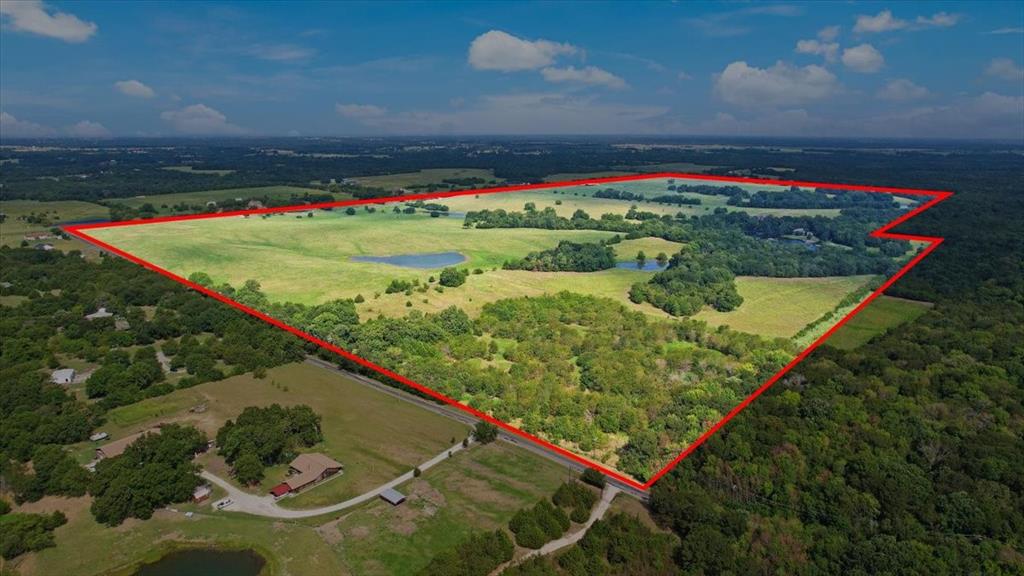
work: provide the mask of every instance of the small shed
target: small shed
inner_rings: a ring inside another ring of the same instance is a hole
[[[105,440],[109,438],[109,434],[105,432],[97,432],[89,437],[90,441],[96,442],[100,441]]]
[[[289,493],[291,490],[290,486],[285,482],[283,482],[271,488],[270,493],[274,498],[280,498]]]
[[[109,312],[105,307],[100,307],[94,312],[90,314],[85,315],[84,318],[88,320],[93,320],[103,318],[107,318],[113,316],[113,313]]]
[[[406,500],[406,496],[392,488],[386,488],[380,494],[380,498],[393,506],[401,505]]]
[[[209,498],[212,493],[212,489],[210,485],[204,484],[196,488],[193,493],[193,501],[197,503],[201,502]]]
[[[71,384],[74,380],[76,373],[74,369],[66,368],[53,371],[51,375],[51,381],[56,384],[60,384],[64,385]]]

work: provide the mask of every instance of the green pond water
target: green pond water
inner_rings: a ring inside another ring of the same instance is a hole
[[[185,549],[169,553],[153,563],[144,565],[136,572],[134,576],[258,576],[266,563],[265,559],[254,551],[250,550]]]

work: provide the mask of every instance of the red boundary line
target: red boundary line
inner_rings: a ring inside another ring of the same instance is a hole
[[[572,460],[595,469],[631,487],[645,491],[779,380],[854,316],[942,243],[943,238],[888,232],[893,228],[952,196],[952,192],[945,191],[852,185],[678,173],[654,173],[647,174],[499,187],[449,192],[441,192],[224,212],[171,216],[148,219],[63,226],[66,232],[233,307],[441,401],[460,409]],[[782,186],[818,187],[868,192],[928,196],[930,200],[870,233],[870,237],[920,241],[929,244],[852,310],[705,432],[682,452],[644,483],[639,482],[499,420],[363,358],[189,280],[83,232],[92,229],[258,214],[281,213],[370,204],[380,204],[492,193],[513,192],[536,189],[642,180],[656,178],[671,178]]]

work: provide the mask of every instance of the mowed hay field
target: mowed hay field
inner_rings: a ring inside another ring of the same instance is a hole
[[[426,281],[432,275],[436,277],[441,269],[417,269],[378,263],[352,262],[351,256],[383,256],[420,253],[457,252],[468,258],[459,267],[490,269],[534,251],[556,247],[560,240],[592,242],[613,236],[610,232],[525,229],[463,229],[461,217],[432,218],[424,214],[393,214],[388,205],[371,214],[361,209],[352,217],[339,210],[314,212],[314,217],[306,219],[305,214],[279,214],[272,217],[228,217],[98,229],[91,231],[96,237],[185,277],[197,271],[207,272],[217,283],[228,282],[238,287],[247,279],[257,279],[272,300],[313,304],[360,294],[369,299],[375,292],[382,292],[393,279]]]
[[[245,407],[255,406],[307,404],[322,416],[323,443],[311,449],[327,454],[344,465],[344,473],[293,499],[286,499],[282,504],[297,508],[319,506],[342,501],[371,489],[409,470],[451,446],[451,439],[460,440],[469,434],[468,428],[457,422],[371,388],[335,372],[302,362],[271,369],[263,379],[242,375],[181,390],[111,411],[104,429],[116,439],[163,422],[184,422],[194,424],[212,438],[227,419],[235,419]],[[200,461],[216,474],[228,480],[229,471],[220,458],[211,453],[203,456]],[[286,471],[285,465],[268,468],[263,490],[281,481]]]
[[[705,309],[693,317],[712,326],[726,325],[733,329],[770,337],[792,337],[804,327],[830,311],[848,294],[863,286],[873,278],[872,276],[850,276],[848,277],[792,278],[736,277],[737,288],[744,301],[738,309],[728,312]]]
[[[25,234],[48,231],[61,223],[75,222],[105,219],[109,218],[109,210],[105,207],[94,203],[78,201],[56,201],[42,202],[27,200],[0,201],[0,210],[6,217],[0,227],[0,246],[20,246]],[[50,239],[28,242],[32,243],[43,242],[52,244],[59,249],[81,249],[84,245],[76,240]],[[29,223],[22,219],[33,213],[38,215],[45,214],[47,220],[55,224],[49,226]]]
[[[882,295],[867,306],[845,324],[828,339],[827,344],[840,349],[848,350],[856,348],[866,343],[873,338],[884,333],[890,329],[914,320],[924,314],[932,305],[931,303],[904,299]]]

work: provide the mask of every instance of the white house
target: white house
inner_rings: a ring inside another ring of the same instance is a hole
[[[67,368],[63,369],[59,369],[52,372],[51,377],[51,381],[56,384],[60,384],[64,385],[71,384],[74,380],[76,373],[74,369]]]

